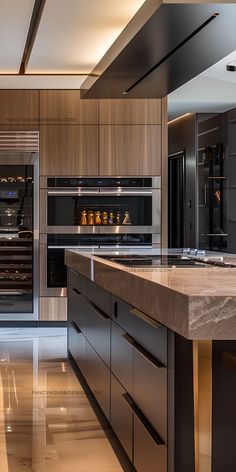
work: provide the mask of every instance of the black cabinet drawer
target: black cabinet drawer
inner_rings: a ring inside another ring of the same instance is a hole
[[[112,319],[129,334],[140,344],[162,363],[167,366],[167,328],[160,324],[156,321],[146,315],[146,314],[121,300],[113,297]]]
[[[86,295],[89,300],[93,303],[106,315],[110,317],[111,311],[111,303],[112,295],[101,287],[96,284],[90,280],[88,278],[87,282],[86,291]]]
[[[132,411],[124,398],[125,390],[113,375],[111,375],[111,424],[116,434],[124,448],[130,459],[132,462],[132,456],[133,444],[132,446],[133,438],[133,415]]]
[[[87,325],[87,302],[84,296],[75,288],[69,285],[68,290],[68,318],[69,322],[73,322],[74,321],[79,327],[81,331],[85,334]]]
[[[110,320],[109,316],[104,313],[98,306],[88,300],[87,299],[86,316],[86,336],[88,340],[106,364],[110,367]]]
[[[77,273],[70,269],[69,268],[68,275],[68,284],[84,295],[85,295],[86,289],[86,284],[88,279],[87,279],[83,276]]]
[[[70,322],[68,328],[68,348],[76,363],[80,369],[85,378],[86,376],[86,340],[84,336],[75,322]]]
[[[133,322],[133,336],[137,342],[141,344],[146,350],[155,357],[163,364],[167,367],[167,328],[154,320],[150,319],[146,321],[140,317],[145,316],[143,317],[147,316],[135,308],[131,308],[131,312],[134,317],[135,315],[135,322]]]
[[[111,371],[117,378],[126,390],[126,391],[132,395],[133,389],[133,347],[126,341],[125,336],[125,332],[122,328],[112,321],[111,326]]]
[[[133,356],[133,398],[135,402],[159,434],[162,439],[167,443],[167,369],[164,367],[157,367],[141,353],[134,349]]]
[[[139,419],[134,415],[134,465],[137,472],[167,472],[167,449],[166,445],[162,444],[158,444],[149,433],[145,427]]]
[[[130,310],[133,307],[122,300],[119,299],[115,297],[113,297],[112,304],[112,317],[117,324],[127,332],[132,335],[133,333],[133,325],[134,317],[131,315]]]
[[[87,340],[86,351],[87,349],[87,375],[86,379],[88,384],[100,406],[107,418],[110,420],[110,371],[103,361],[93,348]]]

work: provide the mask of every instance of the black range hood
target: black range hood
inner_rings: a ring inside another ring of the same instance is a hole
[[[236,49],[236,36],[235,32],[236,16],[236,4],[176,4],[152,2],[151,16],[148,18],[146,6],[146,14],[141,27],[137,31],[137,17],[133,19],[93,71],[97,77],[89,78],[82,84],[81,98],[162,98],[203,71]],[[125,45],[124,35],[131,32],[133,23],[136,31],[131,40],[121,49],[122,41]],[[152,4],[156,3],[155,9]]]

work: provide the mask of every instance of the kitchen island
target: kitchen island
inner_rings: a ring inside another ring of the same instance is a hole
[[[68,319],[69,351],[106,417],[111,424],[130,460],[138,472],[220,472],[225,468],[228,472],[235,471],[236,456],[232,432],[236,417],[234,402],[236,391],[235,371],[236,361],[236,269],[229,267],[218,267],[201,263],[186,268],[173,265],[147,268],[125,266],[103,257],[105,251],[87,252],[75,250],[66,252],[65,259],[69,272]],[[226,256],[223,262],[234,263],[234,257]],[[120,255],[118,251],[112,250],[111,255]],[[159,255],[160,251],[155,250],[149,253]],[[135,251],[136,255],[146,251]]]

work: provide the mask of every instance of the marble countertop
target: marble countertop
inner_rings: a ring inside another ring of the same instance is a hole
[[[92,251],[84,250],[66,250],[65,261],[69,267],[91,279],[107,290],[141,310],[149,316],[188,339],[236,339],[236,268],[224,268],[212,266],[201,268],[184,268],[180,267],[158,268],[129,268],[102,258],[98,256],[109,254],[116,255],[131,253],[140,254],[158,254],[167,252],[155,249],[151,250],[135,250],[118,251],[114,249],[110,251],[98,250]],[[225,255],[224,259],[228,262],[236,262],[235,256]],[[216,253],[213,257],[219,257]]]

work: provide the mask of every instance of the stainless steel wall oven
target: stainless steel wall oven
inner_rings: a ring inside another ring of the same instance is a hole
[[[66,296],[66,269],[64,265],[64,249],[69,248],[83,248],[136,247],[146,247],[160,244],[161,181],[161,177],[147,178],[81,178],[45,177],[40,180],[40,199],[41,203],[40,222],[41,236],[40,249],[41,273],[40,296]]]

